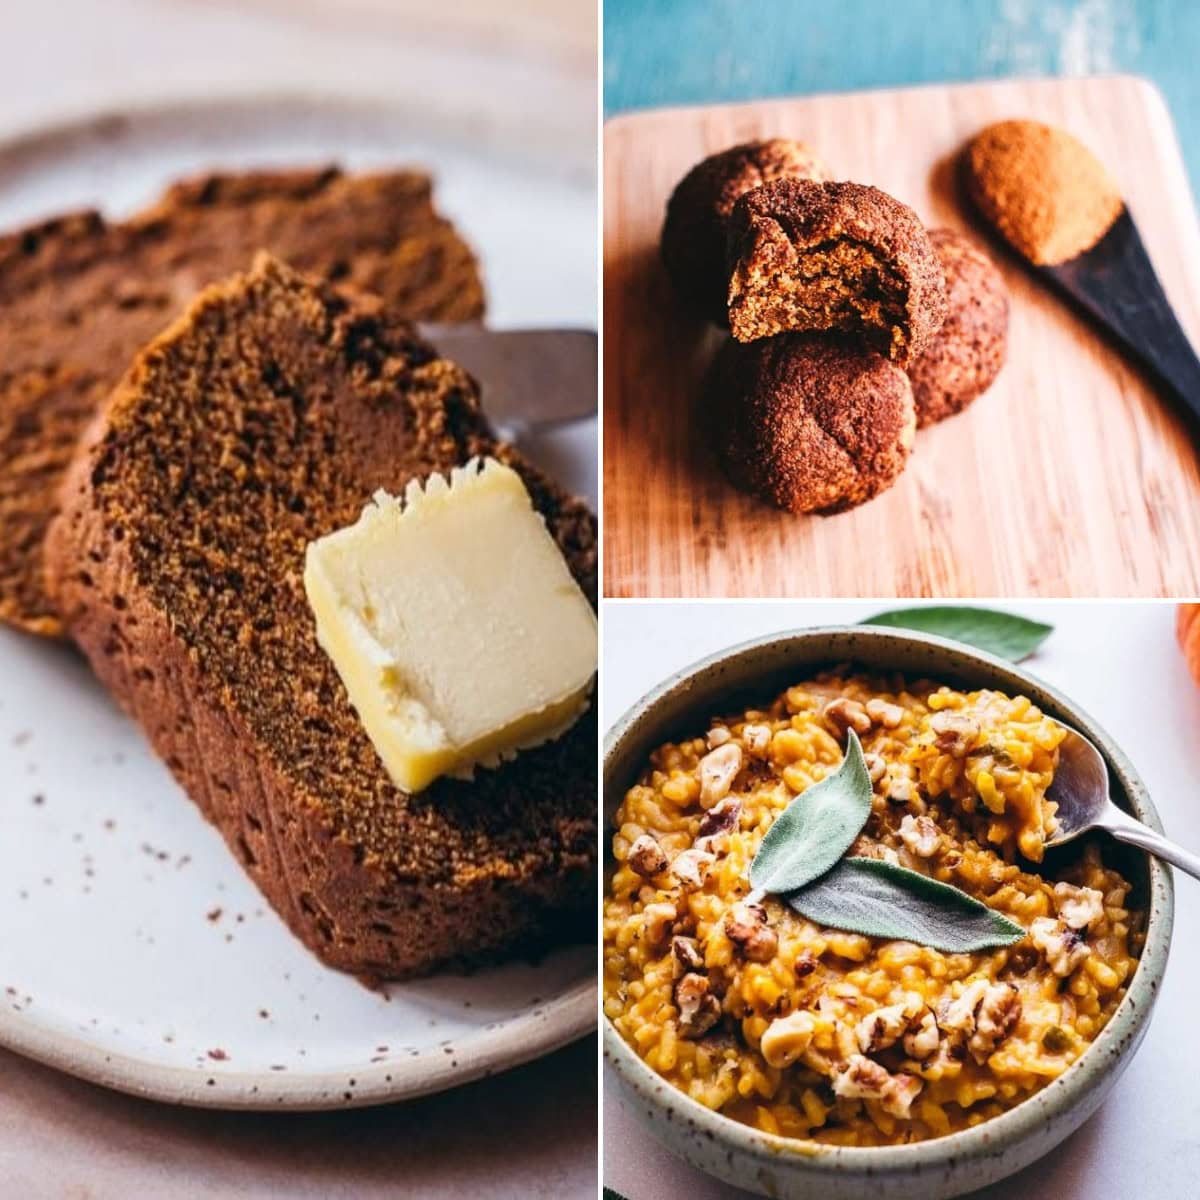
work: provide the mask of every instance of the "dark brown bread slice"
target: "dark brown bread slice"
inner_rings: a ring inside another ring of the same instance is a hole
[[[0,620],[46,635],[60,634],[60,623],[43,590],[42,543],[61,477],[80,433],[141,348],[173,319],[201,287],[248,267],[256,250],[268,249],[304,271],[382,295],[402,317],[445,321],[470,320],[483,314],[483,293],[474,256],[455,231],[433,208],[429,178],[415,171],[353,177],[328,169],[209,176],[175,186],[151,209],[128,222],[108,225],[96,212],[66,216],[0,239]]]
[[[331,966],[373,978],[405,977],[453,959],[477,960],[592,931],[596,840],[596,725],[593,710],[562,738],[468,783],[445,779],[413,797],[391,785],[331,663],[318,646],[301,578],[307,541],[354,521],[376,488],[400,493],[408,481],[488,453],[518,469],[593,605],[596,585],[595,517],[489,434],[473,381],[372,300],[344,296],[262,256],[252,273],[208,289],[176,324],[145,351],[117,390],[70,471],[47,545],[48,583],[70,632],[117,700],[138,720],[155,748],[296,934]]]

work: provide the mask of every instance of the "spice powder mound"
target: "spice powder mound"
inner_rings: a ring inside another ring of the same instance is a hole
[[[1101,162],[1079,141],[1061,129],[1028,120],[1007,120],[986,127],[967,145],[964,168],[968,190],[978,208],[1016,250],[1035,265],[1056,265],[1075,257],[1096,245],[1116,221],[1124,206],[1119,190]]]

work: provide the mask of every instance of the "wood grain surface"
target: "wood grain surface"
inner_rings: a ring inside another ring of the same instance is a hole
[[[653,112],[617,117],[605,126],[604,293],[604,569],[609,596],[1192,596],[1200,593],[1200,440],[1096,330],[1038,284],[1017,259],[990,240],[957,193],[952,159],[965,140],[988,121],[1024,115],[1066,127],[1098,153],[1118,180],[1182,323],[1195,343],[1200,333],[1200,229],[1170,118],[1158,92],[1143,79],[1119,77],[968,84]],[[741,140],[783,134],[810,141],[840,176],[880,186],[913,206],[928,224],[963,228],[987,244],[1004,274],[1012,299],[1009,362],[995,386],[962,415],[919,433],[907,471],[889,492],[859,509],[833,517],[795,517],[772,510],[729,487],[697,433],[694,409],[703,373],[721,336],[680,313],[657,259],[657,240],[665,201],[676,180],[702,156]]]

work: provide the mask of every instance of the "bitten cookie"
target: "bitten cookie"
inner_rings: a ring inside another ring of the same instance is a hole
[[[920,354],[941,325],[946,309],[942,270],[922,223],[910,208],[876,188],[846,182],[832,183],[780,180],[742,196],[730,216],[728,251],[730,327],[738,341],[751,341],[789,331],[832,331],[857,334],[903,368]]]
[[[661,238],[661,253],[665,267],[682,302],[721,326],[727,325],[728,278],[725,257],[728,218],[737,199],[748,191],[780,178],[828,180],[833,176],[826,165],[806,144],[781,137],[740,144],[702,160],[678,183],[668,203]]]
[[[964,236],[950,229],[935,229],[928,234],[943,267],[949,309],[943,325],[922,354],[909,368],[919,428],[955,415],[991,386],[1006,360],[1009,303],[1003,279],[992,261]]]
[[[710,377],[706,416],[711,440],[727,475],[736,486],[780,508],[797,513],[834,513],[860,504],[890,487],[906,465],[916,426],[911,386],[906,374],[876,352],[834,337],[790,334],[746,344],[728,341],[716,358]]]

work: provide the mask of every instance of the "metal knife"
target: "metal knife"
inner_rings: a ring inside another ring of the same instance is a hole
[[[521,436],[594,417],[597,409],[597,333],[589,330],[517,330],[495,331],[478,326],[423,324],[419,330],[441,353],[467,370],[480,383],[484,410],[497,434],[507,440],[518,440]]]

